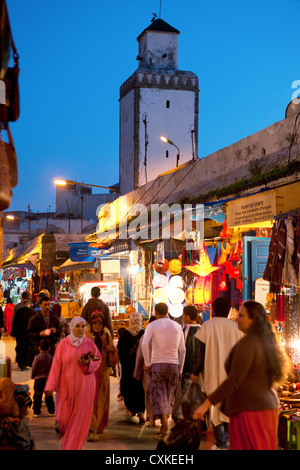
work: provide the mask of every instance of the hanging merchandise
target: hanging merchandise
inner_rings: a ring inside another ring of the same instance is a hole
[[[195,282],[195,287],[191,289],[188,289],[185,295],[186,302],[192,303],[196,305],[203,305],[211,303],[211,287],[210,276],[205,276],[203,277],[198,277]]]
[[[233,233],[234,229],[232,228],[228,228],[227,225],[227,216],[223,222],[223,228],[221,232],[220,233],[220,238],[225,239],[227,239],[231,237]]]
[[[158,275],[154,276],[152,283],[154,288],[165,288],[168,284],[168,279],[166,275],[160,274],[156,274]]]
[[[230,251],[230,245],[222,242],[221,245],[222,252],[220,257],[218,261],[218,265],[225,265],[226,262]]]
[[[164,274],[168,272],[169,266],[169,262],[165,259],[162,265],[157,262],[154,263],[154,269],[157,273],[162,274]]]
[[[155,290],[153,294],[153,301],[156,303],[166,303],[168,300],[168,293],[166,289],[162,288],[159,288]]]
[[[265,270],[263,276],[264,279],[270,282],[270,291],[273,293],[280,293],[282,286],[299,286],[300,281],[299,270],[299,262],[300,252],[298,255],[298,250],[300,250],[300,218],[299,209],[286,214],[280,214],[276,219],[273,226],[268,258]]]
[[[288,217],[286,224],[286,249],[284,263],[282,273],[282,285],[297,285],[298,281],[294,262],[295,256],[295,238],[296,228],[294,225],[294,221],[292,217]]]
[[[169,300],[172,304],[178,304],[184,302],[185,298],[185,296],[184,291],[180,288],[169,288],[168,292]]]
[[[183,305],[180,303],[175,303],[171,305],[170,304],[169,311],[170,315],[174,318],[178,318],[182,316],[183,312]]]
[[[175,275],[179,274],[180,273],[182,269],[182,265],[180,260],[178,259],[174,259],[169,262],[169,270],[170,274]]]
[[[221,281],[218,288],[218,291],[224,292],[227,291],[227,287],[226,280],[225,271],[223,270]]]
[[[159,242],[157,245],[157,264],[158,266],[162,266],[164,263],[165,259],[164,246],[164,242]]]
[[[183,284],[182,277],[177,275],[170,277],[169,282],[170,289],[171,288],[183,288]]]
[[[217,270],[221,269],[221,267],[219,266],[212,266],[209,259],[204,242],[201,242],[199,252],[199,263],[192,266],[182,266],[185,268],[189,270],[198,276],[206,276]]]

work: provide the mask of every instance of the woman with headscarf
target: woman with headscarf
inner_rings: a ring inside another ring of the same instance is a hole
[[[102,358],[100,353],[94,342],[85,336],[86,321],[81,317],[74,317],[70,324],[70,329],[71,333],[58,344],[55,353],[50,371],[45,388],[45,393],[50,394],[56,391],[56,418],[59,431],[62,438],[61,448],[64,450],[80,450],[82,447],[88,435],[93,408],[96,388],[96,377],[95,373],[101,364]]]
[[[87,337],[93,340],[101,353],[102,361],[100,368],[96,372],[96,391],[93,412],[90,427],[90,432],[88,437],[88,441],[93,441],[97,434],[101,434],[108,423],[110,396],[110,369],[112,365],[111,357],[111,353],[113,350],[113,341],[110,332],[107,327],[104,326],[105,322],[104,314],[96,310],[91,316],[90,324],[87,329],[86,333]]]
[[[122,334],[119,339],[117,347],[122,370],[120,382],[120,390],[121,394],[124,398],[124,403],[130,416],[138,415],[141,424],[144,422],[145,400],[142,380],[135,380],[134,375],[135,364],[136,358],[136,354],[140,339],[144,332],[142,318],[141,314],[137,312],[133,312],[129,318],[129,327]]]

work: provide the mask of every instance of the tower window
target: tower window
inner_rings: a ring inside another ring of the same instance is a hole
[[[166,100],[166,108],[169,108],[170,106],[170,101],[168,100]]]

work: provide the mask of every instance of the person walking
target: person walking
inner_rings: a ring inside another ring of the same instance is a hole
[[[155,418],[159,418],[161,422],[160,432],[156,437],[161,440],[168,429],[168,418],[171,414],[175,399],[177,385],[182,373],[185,354],[185,349],[184,338],[182,329],[178,323],[168,317],[168,306],[164,303],[159,303],[155,305],[155,311],[156,321],[148,324],[145,333],[142,344],[142,351],[145,363],[145,372],[150,374],[149,393],[152,408]],[[152,349],[150,354],[150,344]]]
[[[35,354],[39,353],[38,347],[39,343],[42,338],[48,338],[51,346],[50,353],[53,357],[55,351],[55,347],[60,337],[61,333],[61,328],[59,319],[50,309],[50,299],[47,297],[42,297],[40,302],[41,310],[36,313],[35,315],[30,318],[28,326],[28,331],[35,348]]]
[[[136,359],[134,373],[133,375],[136,380],[142,380],[144,390],[145,400],[146,420],[150,426],[154,426],[154,417],[149,394],[149,384],[150,378],[148,373],[145,373],[145,367],[144,358],[142,352],[142,345],[144,334],[139,341],[139,345],[137,349]],[[148,320],[147,325],[151,323],[156,320],[156,316],[151,316]],[[150,345],[150,356],[151,354],[151,343]]]
[[[71,334],[60,341],[57,346],[48,378],[45,387],[45,392],[48,396],[56,391],[56,419],[59,432],[62,439],[61,446],[62,450],[80,450],[87,438],[89,430],[95,397],[96,387],[96,377],[95,373],[101,364],[102,358],[100,352],[94,342],[85,336],[86,322],[82,317],[75,317],[71,320],[70,327]]]
[[[32,307],[29,300],[23,300],[22,305],[16,312],[14,318],[12,326],[11,335],[16,341],[16,345],[15,349],[16,353],[16,362],[18,363],[18,367],[22,370],[27,370],[27,366],[31,368],[35,353],[33,344],[30,338],[28,330],[28,325],[31,317],[35,316],[35,312]]]
[[[238,328],[246,334],[238,341],[231,351],[226,361],[225,366],[228,376],[207,398],[201,406],[197,408],[193,415],[193,419],[202,419],[211,406],[223,402],[225,414],[230,417],[229,428],[229,434],[230,450],[277,450],[277,439],[279,415],[279,400],[275,389],[276,385],[286,380],[290,366],[288,357],[277,340],[264,308],[260,303],[251,300],[243,303],[239,311]]]
[[[7,302],[4,309],[4,319],[5,331],[7,335],[10,335],[11,334],[12,322],[14,307],[14,305],[11,298],[9,296],[7,299]]]
[[[105,321],[105,325],[109,330],[113,339],[114,335],[114,332],[111,315],[108,307],[100,298],[101,292],[99,286],[94,286],[91,290],[91,297],[83,308],[81,316],[85,319],[89,325],[92,313],[96,311],[100,311],[104,315]]]
[[[183,331],[186,349],[185,357],[182,374],[182,379],[178,384],[174,406],[172,412],[172,417],[175,422],[180,418],[181,410],[181,400],[184,394],[192,383],[191,378],[198,355],[199,341],[195,337],[195,335],[198,331],[201,325],[197,323],[198,311],[194,305],[186,305],[183,310],[182,319],[185,326],[184,327]]]
[[[212,302],[212,319],[205,321],[194,337],[199,341],[199,351],[197,363],[195,364],[191,378],[193,383],[199,381],[199,374],[203,373],[203,389],[207,395],[217,388],[220,384],[227,376],[224,364],[232,348],[242,337],[243,333],[234,321],[227,318],[230,310],[230,306],[224,297],[219,297]],[[211,450],[227,449],[228,443],[228,426],[229,418],[221,411],[221,403],[210,408],[208,425],[212,424],[215,442]]]
[[[42,339],[39,344],[39,353],[34,359],[32,364],[31,379],[34,379],[34,386],[33,405],[34,417],[37,417],[41,415],[42,400],[47,379],[52,365],[53,357],[49,354],[50,348],[50,343],[48,339]],[[45,397],[45,401],[49,414],[52,415],[55,413],[55,406],[53,396],[52,394],[46,394]]]
[[[142,315],[137,312],[133,312],[129,317],[129,327],[123,331],[119,338],[117,346],[121,368],[120,392],[124,399],[124,404],[130,416],[138,415],[140,423],[144,423],[145,399],[143,385],[141,379],[137,380],[134,378],[134,374],[137,350],[140,340],[144,333]]]
[[[101,365],[96,372],[96,389],[94,405],[92,417],[90,425],[90,431],[88,437],[88,441],[93,441],[100,434],[101,434],[108,423],[110,399],[110,372],[113,365],[111,358],[113,351],[113,342],[109,330],[104,326],[105,322],[104,315],[100,312],[94,312],[91,316],[91,322],[86,331],[86,336],[94,341],[102,356],[102,360]]]

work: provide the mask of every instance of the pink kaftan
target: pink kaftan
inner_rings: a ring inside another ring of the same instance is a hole
[[[61,449],[66,450],[80,450],[82,447],[88,435],[95,397],[96,383],[95,371],[99,368],[102,360],[100,352],[93,341],[85,336],[79,347],[75,347],[71,342],[67,336],[58,345],[55,352],[52,365],[47,382],[45,387],[45,391],[56,391],[56,418],[59,430],[62,437]],[[90,352],[94,355],[100,357],[99,361],[90,361],[89,366],[82,366],[79,361],[81,355]]]

